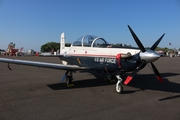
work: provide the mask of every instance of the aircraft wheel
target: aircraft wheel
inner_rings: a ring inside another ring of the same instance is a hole
[[[72,80],[72,76],[69,76],[69,74],[66,78],[66,82],[67,86],[69,84],[71,84]]]
[[[120,94],[123,92],[123,87],[121,83],[117,84],[116,85],[116,92]]]

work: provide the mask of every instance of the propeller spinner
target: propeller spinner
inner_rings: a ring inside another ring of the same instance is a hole
[[[126,85],[130,82],[140,69],[141,69],[146,66],[147,63],[151,63],[152,68],[159,81],[162,82],[162,78],[159,72],[155,66],[152,62],[153,62],[160,58],[160,55],[154,51],[155,49],[158,45],[164,36],[166,34],[164,34],[154,43],[150,49],[151,50],[146,50],[141,42],[137,36],[128,24],[128,27],[136,43],[137,44],[141,51],[139,54],[139,56],[141,60],[141,62],[137,68],[129,75],[128,76],[124,83]]]

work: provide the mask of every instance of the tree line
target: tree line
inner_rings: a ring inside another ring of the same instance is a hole
[[[45,44],[41,46],[41,52],[50,52],[53,48],[54,50],[55,51],[56,51],[60,49],[60,43],[54,42],[47,42],[49,43],[45,43]],[[70,47],[71,44],[70,43],[66,43],[65,45],[66,47]]]

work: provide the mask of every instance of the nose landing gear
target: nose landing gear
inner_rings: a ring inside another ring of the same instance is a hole
[[[121,75],[116,75],[117,80],[116,87],[115,88],[117,93],[121,94],[123,91],[122,80],[120,76]]]
[[[115,75],[108,74],[107,77],[108,80],[111,81],[112,81],[112,79],[116,78],[117,80],[117,82],[115,86],[115,89],[117,93],[121,94],[123,91],[122,78],[121,79],[120,74],[113,76]]]

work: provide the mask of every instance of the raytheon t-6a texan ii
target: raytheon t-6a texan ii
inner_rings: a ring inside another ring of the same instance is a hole
[[[57,56],[62,60],[62,64],[58,64],[41,62],[29,61],[12,59],[0,58],[0,62],[3,62],[8,63],[8,66],[10,70],[9,63],[33,66],[48,68],[55,69],[61,69],[66,71],[63,77],[62,76],[62,81],[66,81],[67,85],[71,83],[73,79],[73,73],[76,71],[92,71],[103,72],[107,73],[107,77],[110,81],[113,77],[117,79],[116,87],[116,92],[118,93],[122,93],[123,91],[122,81],[121,76],[122,74],[128,72],[132,72],[127,77],[124,82],[126,86],[133,78],[139,70],[143,69],[146,65],[146,64],[150,63],[155,74],[160,82],[162,82],[162,77],[153,63],[155,61],[160,57],[160,55],[154,51],[162,39],[165,34],[164,34],[154,43],[150,49],[145,49],[141,42],[129,25],[128,26],[128,27],[135,41],[139,48],[135,48],[115,47],[111,46],[111,44],[108,44],[106,40],[100,37],[88,35],[84,36],[81,37],[77,40],[69,47],[65,47],[65,38],[64,33],[61,34],[61,38],[60,55]]]

